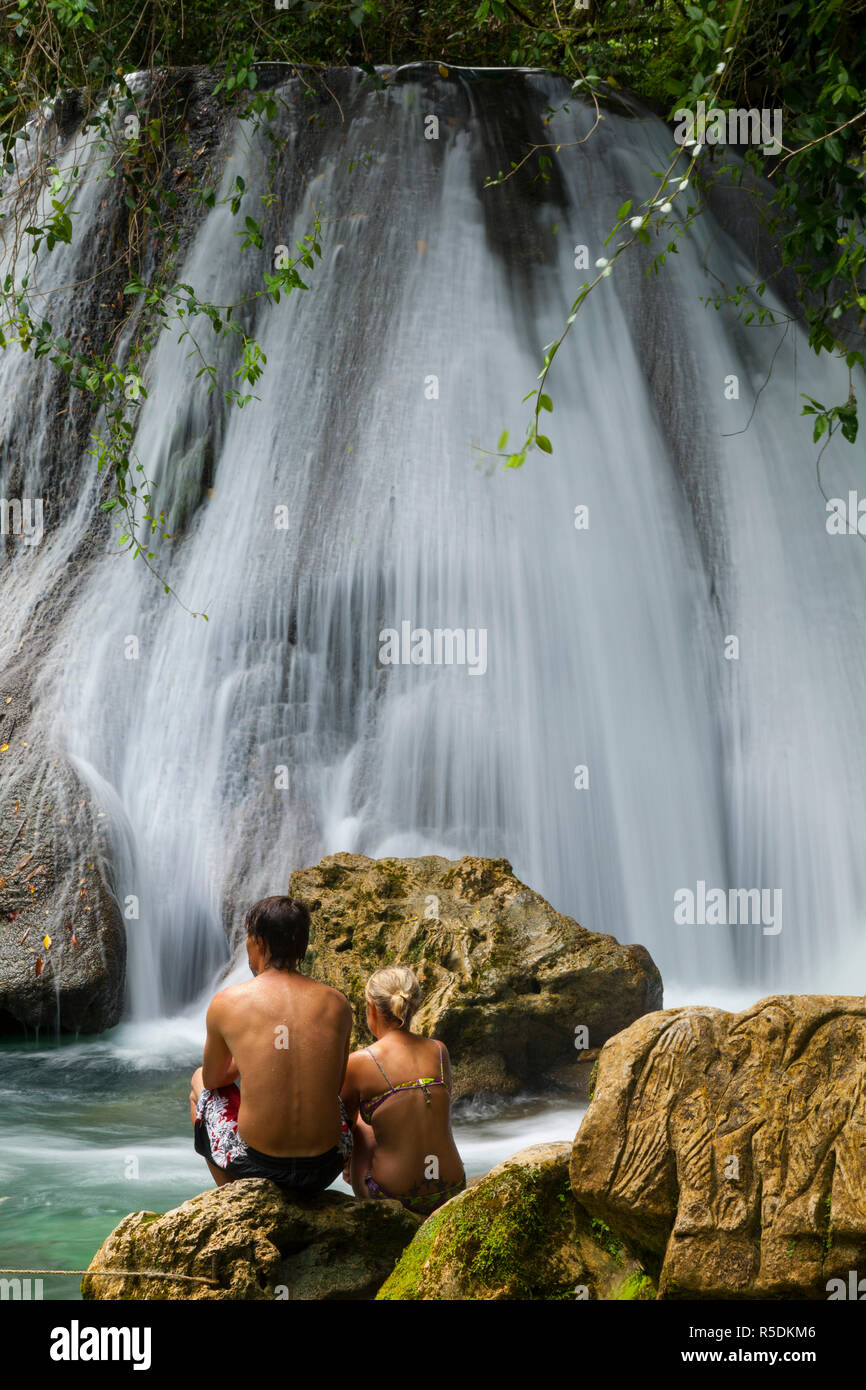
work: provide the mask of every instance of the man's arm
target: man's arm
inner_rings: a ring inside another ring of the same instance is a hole
[[[238,1078],[239,1072],[222,1031],[222,1020],[224,1001],[222,992],[213,997],[205,1019],[207,1032],[203,1055],[202,1078],[205,1088],[212,1090],[229,1084]]]

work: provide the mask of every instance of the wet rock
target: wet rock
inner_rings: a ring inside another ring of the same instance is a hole
[[[23,739],[7,734],[12,739],[5,755],[13,758],[0,768],[0,1034],[39,1028],[97,1033],[118,1023],[123,1005],[126,941],[123,918],[108,882],[107,860],[103,850],[107,817],[70,766],[60,758],[50,758]]]

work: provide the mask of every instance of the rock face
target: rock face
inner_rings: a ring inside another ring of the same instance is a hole
[[[290,1200],[270,1180],[245,1179],[202,1193],[163,1215],[141,1212],[127,1216],[109,1236],[94,1257],[80,1287],[85,1300],[356,1300],[371,1299],[418,1228],[419,1220],[393,1200],[360,1202],[332,1190],[304,1200]],[[205,1283],[93,1273],[112,1269],[162,1271],[199,1277]]]
[[[97,1033],[118,1023],[123,1003],[126,942],[123,918],[107,881],[106,859],[102,849],[106,817],[75,773],[60,757],[52,760],[26,743],[19,749],[13,743],[13,721],[8,709],[3,735],[11,741],[2,757],[15,759],[0,768],[0,1034],[39,1027]]]
[[[530,1147],[503,1162],[425,1221],[377,1296],[379,1300],[491,1300],[639,1299],[656,1297],[654,1284],[628,1244],[613,1236],[600,1220],[592,1221],[574,1199],[569,1184],[569,1143],[555,1143]]]
[[[571,1180],[575,1195],[593,1216],[662,1258],[660,1298],[828,1298],[834,1278],[848,1282],[851,1270],[866,1274],[866,999],[842,997],[774,996],[737,1015],[706,1007],[662,1011],[639,1020],[602,1049],[595,1094],[573,1145]]]
[[[312,975],[346,992],[357,1014],[354,1046],[368,1039],[364,1021],[364,986],[370,973],[384,965],[398,963],[413,967],[425,992],[425,1002],[416,1017],[415,1030],[439,1037],[452,1053],[456,1097],[484,1090],[506,1094],[543,1080],[554,1068],[575,1059],[575,1029],[582,1024],[588,1029],[588,1046],[596,1046],[662,1002],[662,982],[658,971],[644,947],[620,945],[613,937],[591,933],[558,912],[515,877],[507,861],[467,857],[453,862],[441,857],[373,860],[359,855],[337,854],[291,876],[290,893],[309,905],[313,919],[309,960]]]

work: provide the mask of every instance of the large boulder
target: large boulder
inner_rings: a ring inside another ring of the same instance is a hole
[[[420,1219],[406,1212],[395,1200],[356,1201],[343,1193],[330,1191],[302,1200],[289,1197],[267,1179],[243,1179],[203,1193],[162,1215],[142,1211],[125,1217],[97,1251],[80,1286],[85,1300],[371,1300],[416,1230]],[[168,1272],[188,1277],[179,1280],[147,1277],[114,1271]]]
[[[705,1006],[667,1010],[642,1018],[603,1047],[593,1098],[572,1147],[571,1177],[574,1194],[592,1215],[661,1258],[660,1298],[828,1298],[855,1270],[866,1274],[866,1002],[863,998],[784,995],[766,998],[738,1015]]]
[[[290,892],[309,906],[313,919],[309,962],[312,975],[346,992],[356,1014],[355,1046],[369,1039],[364,1026],[364,985],[372,971],[396,962],[414,968],[426,995],[417,1017],[417,1030],[442,1039],[452,1054],[456,1097],[482,1091],[510,1094],[525,1085],[536,1085],[558,1067],[575,1059],[576,1030],[582,1025],[588,1030],[588,1047],[597,1046],[642,1015],[662,1005],[662,979],[647,951],[639,945],[623,946],[611,936],[592,933],[560,913],[515,877],[507,860],[466,857],[453,862],[439,856],[375,860],[360,855],[336,854],[291,875]]]
[[[379,1300],[485,1300],[644,1299],[656,1297],[654,1283],[628,1243],[615,1237],[600,1220],[592,1221],[575,1200],[569,1184],[570,1144],[552,1143],[527,1148],[500,1164],[426,1220],[377,1295]]]
[[[40,1028],[97,1033],[118,1023],[123,1006],[126,947],[124,921],[108,880],[107,813],[62,756],[32,745],[33,731],[15,725],[12,699],[0,724],[0,1020],[0,1034]]]

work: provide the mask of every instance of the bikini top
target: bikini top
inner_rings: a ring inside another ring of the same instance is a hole
[[[378,1060],[369,1047],[365,1050],[375,1063],[389,1086],[388,1090],[360,1103],[360,1112],[364,1121],[369,1124],[376,1109],[390,1097],[400,1092],[415,1089],[423,1089],[427,1105],[432,1104],[428,1087],[437,1085],[446,1086],[441,1044],[437,1043],[440,1061],[440,1078],[419,1078],[413,1081],[393,1085]]]

